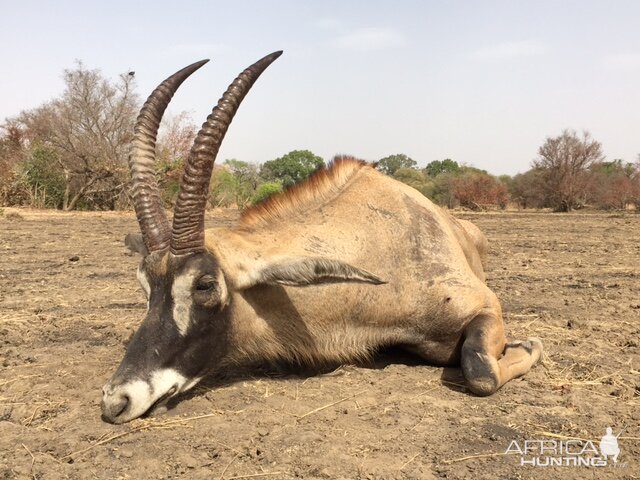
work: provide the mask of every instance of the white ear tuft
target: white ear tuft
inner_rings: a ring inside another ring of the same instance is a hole
[[[357,282],[378,285],[388,283],[375,275],[341,261],[319,257],[291,257],[268,264],[251,275],[251,281],[243,282],[242,288],[249,288],[256,285],[273,285],[306,286],[330,283]]]

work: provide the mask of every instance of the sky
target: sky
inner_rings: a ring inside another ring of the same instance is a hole
[[[326,0],[214,1],[26,1],[3,2],[0,59],[0,121],[63,94],[62,72],[79,61],[114,81],[121,73],[135,71],[138,94],[144,99],[166,76],[197,60],[210,57],[211,61],[183,84],[168,109],[171,116],[187,110],[197,125],[202,123],[222,93],[239,72],[264,55],[279,49],[285,52],[260,78],[241,106],[218,155],[218,162],[231,158],[261,163],[296,149],[308,149],[329,161],[335,154],[348,154],[374,162],[390,154],[405,153],[423,166],[433,160],[448,158],[497,174],[512,174],[527,171],[545,138],[561,134],[564,129],[587,130],[602,144],[607,160],[637,161],[640,149],[640,1],[545,0],[529,1],[366,1]]]

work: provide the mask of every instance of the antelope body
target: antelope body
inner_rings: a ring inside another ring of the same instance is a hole
[[[364,162],[343,156],[305,182],[244,212],[237,227],[204,230],[204,214],[210,177],[217,150],[241,100],[262,71],[282,53],[277,51],[250,66],[231,84],[196,137],[185,170],[171,228],[164,212],[154,175],[155,139],[160,119],[173,93],[186,77],[206,62],[194,64],[169,77],[152,93],[139,114],[130,162],[135,206],[142,236],[128,236],[127,244],[144,255],[137,274],[148,301],[147,315],[128,347],[119,369],[103,389],[102,410],[104,419],[117,424],[136,418],[196,384],[206,373],[253,361],[286,361],[314,365],[330,362],[348,362],[366,358],[382,346],[397,345],[436,365],[461,365],[470,390],[478,395],[490,395],[510,379],[525,373],[543,354],[540,340],[506,343],[499,301],[483,281],[487,240],[472,223],[453,218],[415,190],[380,173]]]

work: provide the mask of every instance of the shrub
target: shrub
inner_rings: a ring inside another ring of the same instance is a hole
[[[486,173],[475,171],[469,171],[453,179],[453,193],[462,206],[476,210],[484,208],[485,206],[496,205],[501,208],[505,208],[508,198],[507,187],[494,177]]]
[[[62,208],[65,191],[65,180],[64,175],[57,161],[57,155],[54,150],[41,144],[36,144],[31,150],[22,166],[21,180],[29,196],[29,203],[33,206],[39,208]]]
[[[271,196],[278,193],[282,192],[283,190],[282,184],[278,182],[265,182],[258,186],[257,190],[252,199],[252,203],[255,205],[264,201]]]

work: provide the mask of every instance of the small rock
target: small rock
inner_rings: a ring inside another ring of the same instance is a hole
[[[78,262],[80,258],[78,257],[80,256],[75,255],[71,257],[68,260],[71,262]]]
[[[119,450],[119,452],[121,457],[126,458],[130,458],[134,455],[133,450],[126,448]]]
[[[186,467],[190,469],[193,469],[199,466],[200,462],[194,457],[189,455],[185,455],[182,459],[182,464]]]

